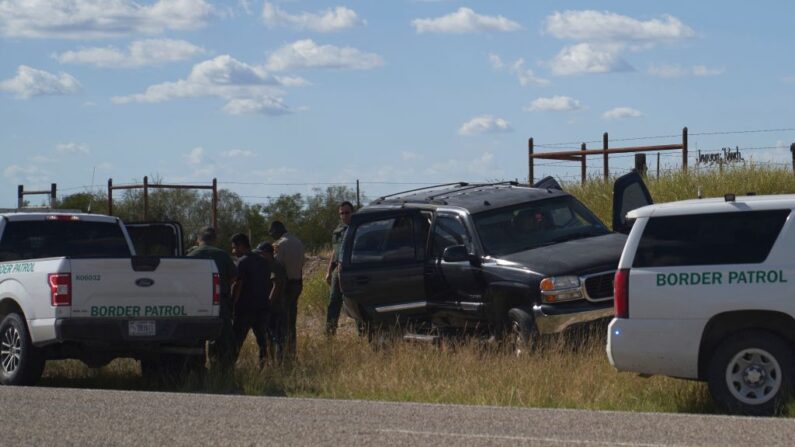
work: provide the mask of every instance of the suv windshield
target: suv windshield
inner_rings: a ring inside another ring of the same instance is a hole
[[[474,215],[473,218],[483,246],[487,254],[499,256],[570,240],[608,234],[609,230],[583,205],[573,197],[569,196],[540,201],[524,203],[520,205]]]
[[[58,257],[86,258],[91,257],[130,257],[130,251],[123,233],[118,223],[104,222],[76,221],[13,221],[6,224],[0,244],[0,262],[27,259]]]

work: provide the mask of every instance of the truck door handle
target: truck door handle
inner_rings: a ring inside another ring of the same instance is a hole
[[[369,283],[370,279],[370,277],[366,276],[359,276],[355,278],[355,283],[361,285]]]

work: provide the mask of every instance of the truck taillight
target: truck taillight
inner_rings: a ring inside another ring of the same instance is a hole
[[[614,300],[615,318],[628,318],[628,309],[629,279],[630,269],[620,269],[615,273],[614,284]]]
[[[48,274],[48,282],[50,286],[51,294],[51,306],[71,306],[72,302],[71,285],[71,273],[60,273],[58,274]]]
[[[213,290],[212,305],[220,305],[220,278],[218,273],[213,273]]]

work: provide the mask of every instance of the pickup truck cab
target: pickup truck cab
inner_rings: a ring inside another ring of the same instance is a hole
[[[343,241],[341,268],[341,283],[346,311],[362,326],[372,327],[404,325],[422,329],[418,335],[442,334],[446,332],[476,331],[491,335],[513,335],[518,347],[534,340],[539,335],[560,332],[573,325],[606,318],[613,314],[613,279],[626,235],[609,230],[590,210],[548,177],[534,187],[520,186],[514,182],[483,184],[457,183],[410,191],[381,198],[355,213]],[[634,191],[646,191],[639,175],[633,174],[616,182],[617,215],[623,216],[636,198]]]
[[[76,358],[91,366],[100,366],[117,357],[140,358],[143,370],[159,370],[187,360],[204,365],[204,341],[215,337],[220,329],[218,298],[218,276],[213,261],[184,258],[137,256],[124,224],[115,216],[54,212],[0,213],[0,384],[34,384],[41,375],[45,360]]]
[[[628,213],[634,224],[621,258],[615,281],[615,317],[609,325],[607,351],[610,362],[619,370],[707,381],[711,395],[720,408],[730,412],[761,415],[773,413],[780,409],[792,388],[793,360],[795,333],[795,233],[792,212],[795,208],[795,195],[727,197],[721,198],[690,200],[643,207]]]

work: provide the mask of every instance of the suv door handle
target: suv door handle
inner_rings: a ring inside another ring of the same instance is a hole
[[[370,277],[368,276],[359,276],[355,278],[355,283],[361,285],[369,283],[370,279]]]

